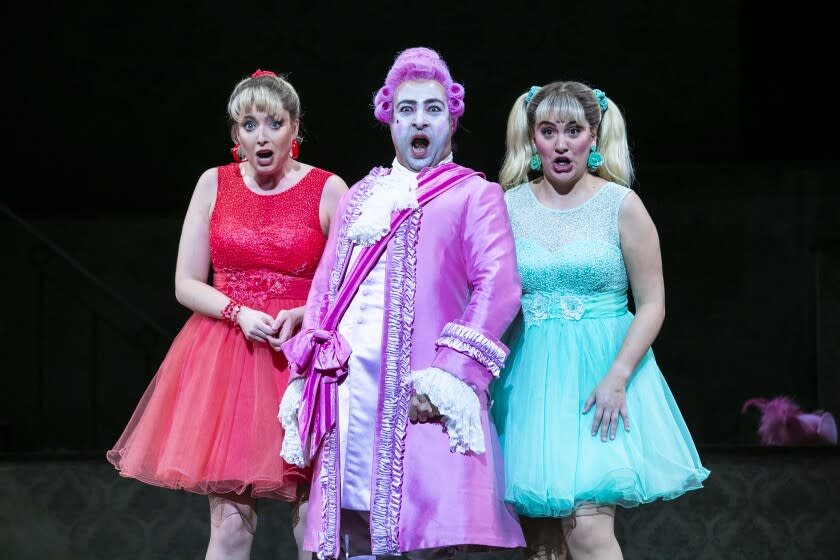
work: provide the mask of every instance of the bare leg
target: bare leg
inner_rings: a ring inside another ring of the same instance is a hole
[[[218,495],[209,494],[211,531],[205,560],[249,560],[253,538],[257,523],[257,513],[256,500],[248,496],[233,494]]]
[[[520,519],[525,536],[527,548],[527,560],[567,560],[568,556],[563,531],[562,520],[555,518],[531,518],[522,516]]]
[[[292,520],[294,537],[296,542],[298,554],[298,560],[312,560],[313,554],[303,549],[303,543],[306,530],[306,524],[308,509],[308,502],[303,501],[293,508],[292,513]]]
[[[614,533],[614,526],[615,506],[597,506],[593,504],[584,504],[570,517],[563,519],[563,528],[569,551],[573,560],[622,560],[623,556],[619,545]]]

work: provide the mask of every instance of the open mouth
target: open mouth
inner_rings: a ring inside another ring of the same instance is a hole
[[[273,151],[266,149],[262,150],[258,150],[255,155],[258,159],[263,160],[269,160],[271,159],[273,155]]]
[[[422,135],[414,135],[411,140],[411,145],[412,155],[415,157],[423,157],[426,155],[428,148],[430,144],[429,140],[426,136]]]
[[[556,158],[552,161],[552,167],[555,172],[565,172],[570,170],[572,162],[569,158],[561,156]]]

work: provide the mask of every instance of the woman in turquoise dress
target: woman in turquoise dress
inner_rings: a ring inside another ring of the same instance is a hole
[[[535,86],[515,101],[508,121],[506,157],[500,174],[512,223],[523,290],[521,315],[509,332],[511,351],[502,374],[493,386],[493,411],[505,457],[506,500],[515,505],[527,530],[529,518],[542,527],[557,519],[553,526],[558,536],[561,528],[573,560],[623,558],[613,529],[616,506],[630,507],[660,499],[672,499],[699,487],[710,472],[703,467],[689,432],[650,348],[662,325],[665,311],[661,258],[657,231],[639,196],[630,189],[633,173],[624,120],[617,106],[600,91],[577,82],[555,82],[540,88]],[[534,556],[551,552],[529,541]],[[635,306],[635,316],[627,308],[629,284]]]

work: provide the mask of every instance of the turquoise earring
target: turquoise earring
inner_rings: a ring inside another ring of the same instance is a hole
[[[542,167],[541,160],[539,156],[536,152],[532,152],[530,160],[530,169],[534,171],[540,171]]]
[[[596,171],[603,163],[603,159],[602,154],[598,152],[595,144],[593,143],[590,147],[590,151],[587,162],[587,167],[589,171]]]

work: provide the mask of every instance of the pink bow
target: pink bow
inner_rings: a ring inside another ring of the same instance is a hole
[[[345,338],[336,331],[317,329],[309,329],[300,333],[281,346],[289,362],[290,369],[294,375],[306,375],[298,420],[302,448],[308,463],[315,455],[324,437],[334,427],[337,416],[337,384],[346,376],[351,349]]]

